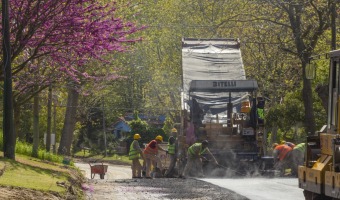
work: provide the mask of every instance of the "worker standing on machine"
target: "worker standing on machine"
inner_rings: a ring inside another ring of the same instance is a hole
[[[206,140],[202,141],[204,142],[199,143],[195,143],[188,148],[187,156],[188,156],[186,165],[183,172],[182,177],[182,178],[186,178],[187,177],[189,173],[193,171],[193,167],[197,167],[198,169],[197,176],[201,178],[205,176],[203,175],[202,162],[202,154],[207,153],[213,158],[216,165],[218,165],[218,162],[208,148],[208,141]]]
[[[178,147],[177,142],[175,136],[176,138],[177,133],[177,129],[175,128],[174,127],[171,131],[171,133],[168,142],[168,154],[170,158],[170,162],[169,167],[165,174],[165,177],[170,178],[174,177],[175,171],[175,167],[177,159],[177,151]]]
[[[157,137],[148,144],[147,145],[144,151],[145,162],[146,168],[146,178],[152,178],[151,175],[151,166],[152,164],[155,171],[157,167],[161,172],[163,172],[163,168],[160,157],[158,155],[158,150],[164,151],[167,152],[167,150],[165,150],[159,146],[159,143],[163,142],[163,137],[159,135]]]
[[[142,137],[138,134],[134,134],[134,139],[130,146],[129,155],[129,160],[132,160],[132,167],[131,165],[132,171],[132,178],[141,178],[141,174],[142,168],[140,161],[139,160],[141,156],[144,160],[143,152],[138,142],[141,138]]]
[[[285,169],[287,168],[291,168],[292,161],[291,158],[291,154],[292,148],[285,144],[279,144],[275,143],[274,142],[273,147],[274,166],[277,170],[281,171],[280,172],[280,174],[282,177],[285,173]]]

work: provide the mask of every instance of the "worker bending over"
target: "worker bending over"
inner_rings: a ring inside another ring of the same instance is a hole
[[[156,167],[160,169],[161,172],[163,172],[163,169],[160,157],[158,155],[158,150],[164,151],[167,152],[167,151],[160,147],[159,144],[159,143],[163,142],[163,137],[159,135],[157,137],[148,144],[147,145],[144,151],[145,162],[146,166],[146,178],[151,178],[151,165],[153,165],[153,168],[156,169]]]
[[[306,147],[305,143],[301,143],[297,145],[293,148],[291,155],[292,153],[292,175],[296,176],[297,178],[298,167],[299,165],[303,165],[304,163],[304,159],[305,155]]]
[[[195,143],[188,148],[187,157],[187,162],[182,175],[182,178],[186,178],[189,174],[190,172],[192,175],[193,169],[193,167],[197,167],[198,169],[197,176],[200,177],[204,177],[203,173],[202,164],[202,154],[208,153],[213,159],[216,165],[218,165],[218,162],[208,148],[208,141],[206,140],[202,141],[204,142],[199,143]]]
[[[279,144],[275,143],[274,142],[273,147],[274,166],[277,170],[280,170],[280,174],[282,177],[285,173],[285,169],[287,168],[291,168],[292,167],[291,154],[292,148],[285,144]]]
[[[144,160],[143,152],[138,142],[141,138],[142,137],[138,134],[134,134],[134,139],[130,146],[129,155],[129,160],[132,160],[132,167],[131,165],[132,171],[132,178],[141,178],[141,174],[142,168],[140,161],[139,160],[141,156]]]

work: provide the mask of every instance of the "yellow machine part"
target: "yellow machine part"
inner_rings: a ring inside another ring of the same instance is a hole
[[[325,178],[325,172],[330,170],[330,165],[332,161],[332,156],[326,155],[321,155],[321,156],[313,166],[312,168],[309,168],[305,166],[299,166],[298,176],[299,182],[299,187],[308,191],[311,191],[315,193],[322,194],[324,191],[323,187]]]
[[[321,153],[321,154],[332,155],[333,155],[332,142],[332,141],[336,136],[336,134],[321,133],[320,136]]]
[[[330,171],[326,171],[325,174],[325,195],[330,196],[334,198],[340,198],[340,173]]]
[[[340,172],[334,172],[333,168],[333,157],[340,157],[340,151],[334,151],[333,143],[334,139],[338,136],[337,134],[321,133],[320,136],[321,156],[313,165],[311,169],[305,166],[299,166],[298,172],[299,186],[301,188],[314,193],[321,194],[338,199],[340,198]]]

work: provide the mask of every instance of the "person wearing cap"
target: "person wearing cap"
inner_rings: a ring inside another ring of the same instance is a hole
[[[132,172],[132,178],[141,178],[141,174],[142,168],[140,161],[139,160],[141,156],[144,160],[143,152],[138,142],[141,138],[142,137],[138,134],[134,134],[134,139],[130,146],[129,155],[129,160],[132,160],[132,166],[131,164]]]
[[[161,147],[160,147],[159,143],[163,142],[163,137],[159,135],[156,138],[149,143],[147,145],[144,150],[144,154],[146,167],[146,178],[151,178],[151,166],[152,164],[155,170],[156,166],[162,173],[163,169],[160,157],[158,156],[158,152],[159,150],[167,152],[167,150],[166,150]]]
[[[175,128],[174,127],[171,131],[171,133],[168,142],[168,154],[170,158],[170,163],[168,168],[165,174],[165,177],[170,178],[174,177],[175,172],[175,168],[177,157],[177,149],[178,149],[176,140],[175,138],[177,134],[177,129]]]
[[[202,154],[208,153],[213,159],[216,165],[218,165],[218,163],[216,159],[213,155],[208,148],[208,141],[206,140],[202,141],[204,142],[199,143],[195,143],[188,148],[187,155],[188,156],[186,165],[183,172],[182,177],[182,178],[186,178],[190,171],[192,175],[193,169],[193,167],[198,167],[197,177],[204,177],[203,173],[202,164]]]
[[[284,144],[292,148],[293,150],[295,146],[295,144],[294,143],[285,141],[284,139],[281,143],[282,144]]]

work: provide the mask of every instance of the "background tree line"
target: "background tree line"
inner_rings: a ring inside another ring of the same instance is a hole
[[[112,7],[105,7],[105,1],[99,1],[97,11],[88,16],[82,16],[80,12],[91,13],[90,7],[80,6],[69,0],[62,5],[49,1],[44,2],[50,10],[42,17],[35,20],[26,20],[35,17],[44,1],[31,2],[26,5],[23,1],[17,0],[12,6],[13,18],[18,19],[12,26],[11,33],[16,40],[12,40],[15,83],[14,88],[14,102],[16,134],[20,140],[35,141],[37,146],[42,147],[42,134],[35,133],[55,132],[60,143],[59,154],[70,153],[72,143],[74,134],[95,141],[101,140],[103,136],[102,123],[110,124],[127,113],[139,112],[154,115],[167,115],[167,128],[179,121],[181,81],[181,41],[183,37],[204,38],[240,38],[247,78],[258,80],[260,93],[267,99],[266,108],[266,131],[274,135],[281,133],[280,137],[285,137],[300,142],[306,133],[318,130],[326,121],[324,105],[314,90],[318,85],[327,85],[328,63],[323,59],[318,59],[317,79],[313,81],[305,79],[304,71],[312,56],[327,53],[331,48],[331,0],[315,1],[291,0],[282,1],[262,0],[249,1],[245,0],[231,0],[227,1],[215,0],[148,0],[138,1],[118,0]],[[106,19],[113,16],[126,26],[121,30],[114,29],[115,23],[110,29],[104,26],[105,19],[95,27],[82,23],[79,16],[85,18],[100,13]],[[69,13],[70,25],[54,16],[75,8],[79,11],[79,15]],[[110,31],[115,37],[101,37]],[[24,10],[28,10],[26,18],[20,17]],[[82,28],[67,32],[76,25]],[[52,23],[43,26],[41,22],[45,20]],[[113,42],[113,38],[120,38],[119,42]],[[86,129],[88,134],[78,134]],[[89,0],[89,5],[98,5]],[[95,46],[106,42],[106,46]],[[89,32],[96,37],[88,37]],[[104,122],[100,118],[105,113]],[[65,33],[60,36],[56,33]]]

